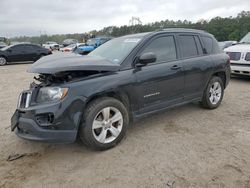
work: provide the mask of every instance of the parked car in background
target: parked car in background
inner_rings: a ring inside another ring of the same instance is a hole
[[[7,44],[3,42],[0,42],[0,49],[7,46]]]
[[[62,52],[72,52],[77,46],[77,44],[71,44],[71,45],[64,47],[59,50]]]
[[[99,37],[95,38],[92,38],[88,40],[87,41],[85,45],[78,46],[75,50],[76,53],[84,55],[89,53],[101,45],[108,41],[112,39],[111,37]]]
[[[237,41],[220,41],[222,42],[218,42],[220,49],[223,50],[228,47],[229,47],[238,43]]]
[[[72,44],[68,46],[61,48],[60,47],[60,51],[65,52],[75,52],[76,49],[80,46],[82,46],[86,44],[84,43],[75,43],[77,44]]]
[[[241,75],[250,76],[250,31],[246,36],[242,38],[238,44],[224,49],[225,52],[230,56],[231,68],[231,73],[235,75]]]
[[[51,54],[51,50],[45,48],[38,45],[32,44],[26,44],[22,43],[22,44],[11,45],[0,49],[0,66],[15,62],[30,61],[35,61],[44,56]]]
[[[165,109],[192,102],[201,102],[202,106],[209,109],[214,109],[219,106],[223,98],[224,90],[228,85],[230,77],[230,66],[229,57],[219,49],[216,39],[210,34],[204,31],[185,29],[167,29],[160,31],[123,36],[109,41],[85,56],[72,53],[63,54],[63,53],[54,54],[49,57],[43,58],[32,65],[28,72],[39,74],[36,78],[37,84],[31,84],[29,89],[22,92],[19,98],[17,109],[11,119],[11,130],[16,132],[19,137],[32,140],[51,142],[74,142],[78,137],[89,147],[99,150],[104,150],[116,146],[124,137],[130,122],[137,119]]]
[[[53,41],[49,41],[44,44],[42,46],[48,49],[55,50],[59,50],[60,48],[59,49],[59,44]]]
[[[67,39],[65,40],[64,40],[62,44],[64,47],[69,46],[69,45],[78,43],[78,40],[74,39]]]
[[[86,43],[80,43],[82,44],[78,44],[74,49],[73,52],[78,54],[82,54],[83,55],[84,54],[82,49],[83,49],[84,46],[86,46]]]

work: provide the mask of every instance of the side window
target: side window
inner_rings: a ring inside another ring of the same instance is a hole
[[[28,45],[22,45],[22,51],[25,51],[26,52],[31,50],[31,47]]]
[[[34,47],[31,45],[26,45],[25,48],[26,51],[34,51]]]
[[[195,57],[196,56],[199,54],[197,48],[194,36],[190,35],[180,35],[179,37],[180,47],[182,54],[183,58]]]
[[[201,37],[205,48],[207,53],[207,54],[211,54],[212,53],[213,43],[213,42],[212,38],[203,36],[204,37]]]
[[[40,47],[36,45],[29,45],[29,48],[33,50],[34,51],[40,50]]]
[[[17,52],[21,52],[23,49],[23,45],[18,45],[11,47],[11,50],[16,53]]]
[[[156,62],[164,62],[173,60],[177,59],[175,43],[174,38],[173,36],[163,36],[165,37],[160,37],[155,39],[144,49],[142,53],[151,52],[155,53],[157,58]]]
[[[200,40],[198,36],[193,36],[195,37],[195,41],[197,46],[198,52],[200,55],[203,54],[203,51]]]

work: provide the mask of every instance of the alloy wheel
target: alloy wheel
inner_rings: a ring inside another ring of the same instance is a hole
[[[222,92],[221,84],[218,82],[214,82],[210,88],[209,93],[209,99],[212,104],[215,105],[220,101]]]
[[[94,137],[98,142],[103,143],[105,144],[110,143],[116,139],[120,134],[122,130],[123,126],[123,118],[122,114],[117,108],[113,107],[106,107],[99,111],[96,115],[92,124],[92,132],[94,136]]]
[[[7,63],[5,58],[4,57],[0,57],[0,64],[1,66],[6,64]]]

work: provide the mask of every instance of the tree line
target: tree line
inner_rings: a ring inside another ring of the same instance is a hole
[[[92,35],[93,36],[108,36],[117,37],[129,34],[147,32],[164,29],[165,28],[183,28],[198,29],[207,31],[215,36],[215,38],[219,41],[234,40],[239,41],[246,33],[250,32],[250,11],[242,11],[235,17],[226,17],[228,18],[216,17],[208,21],[202,19],[195,23],[190,21],[186,20],[181,21],[181,20],[176,21],[170,20],[161,21],[147,24],[133,25],[130,26],[126,25],[118,27],[116,26],[112,26],[106,27],[98,31],[94,30],[86,33],[64,34],[48,35],[44,35],[31,37],[23,36],[19,37],[11,38],[11,41],[28,42],[41,44],[47,41],[55,41],[59,43],[68,38],[72,38],[76,39],[80,42],[84,41],[84,39],[88,38]]]

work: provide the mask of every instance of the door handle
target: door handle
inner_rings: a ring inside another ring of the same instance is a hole
[[[170,68],[173,70],[177,70],[181,68],[180,66],[176,65],[175,65]]]

